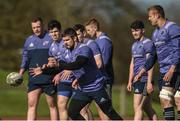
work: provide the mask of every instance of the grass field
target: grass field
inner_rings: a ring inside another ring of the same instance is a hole
[[[12,87],[6,84],[5,81],[5,79],[6,75],[10,72],[5,72],[1,70],[0,71],[0,78],[1,76],[0,83],[0,117],[3,116],[7,117],[16,116],[24,116],[26,115],[27,107],[26,86],[27,82],[27,78],[25,75],[25,80],[23,84],[21,86],[17,87]],[[122,87],[118,86],[114,86],[113,89],[113,105],[116,111],[117,111],[125,117],[132,117],[134,113],[133,111],[132,98],[133,100],[132,94],[128,93],[127,92],[122,90]],[[49,115],[49,111],[45,99],[44,94],[41,98],[38,109],[38,115],[41,116],[47,116]],[[153,106],[157,113],[159,117],[162,117],[162,111],[161,111],[157,93],[155,93],[155,94],[153,97]],[[94,104],[92,104],[91,107],[92,110],[94,115],[97,116],[97,112],[95,108]],[[121,105],[125,108],[124,111],[123,111],[121,106],[119,105]],[[124,96],[122,96],[122,93],[124,93]]]

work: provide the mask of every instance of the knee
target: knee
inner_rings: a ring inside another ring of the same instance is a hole
[[[49,108],[56,108],[56,103],[55,102],[51,102],[48,104]]]
[[[61,112],[66,111],[64,110],[68,110],[67,109],[66,105],[62,104],[59,104],[58,102],[58,110]]]
[[[60,112],[66,110],[67,110],[67,106],[68,100],[65,100],[61,98],[59,99],[58,100],[58,108]]]
[[[178,109],[180,109],[180,98],[175,98],[175,103]]]
[[[163,107],[164,108],[170,107],[173,106],[173,93],[172,92],[168,90],[162,89],[160,92],[159,96],[160,98],[161,104]]]
[[[174,96],[175,100],[175,104],[176,104],[178,111],[180,108],[180,91],[178,90],[177,90]]]
[[[141,106],[137,106],[134,108],[134,112],[137,113],[141,112],[143,109],[143,107]]]
[[[87,115],[87,109],[84,107],[80,112],[80,114],[84,116],[85,115]]]
[[[28,103],[28,108],[36,108],[37,104],[36,101],[32,100],[29,100]]]
[[[173,105],[172,101],[166,99],[162,99],[161,97],[160,101],[163,108],[166,108],[174,106]]]

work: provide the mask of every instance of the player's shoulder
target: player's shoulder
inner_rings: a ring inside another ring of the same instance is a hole
[[[29,41],[33,39],[34,38],[36,37],[33,35],[31,35],[27,37],[26,40]]]
[[[77,48],[78,51],[90,51],[90,49],[87,45],[83,43],[79,43],[78,47]]]
[[[180,26],[174,22],[169,22],[168,24],[167,22],[166,28],[170,35],[176,34],[180,32]]]
[[[171,21],[167,21],[166,25],[163,27],[166,29],[168,29],[172,27],[177,26],[177,24],[176,23]]]
[[[144,40],[142,42],[143,44],[152,43],[152,40],[148,38],[144,38]]]
[[[99,43],[103,45],[110,44],[112,44],[112,42],[108,35],[106,33],[102,33],[97,39],[97,43]]]
[[[88,38],[86,44],[88,45],[95,42],[95,40],[91,39]]]
[[[44,38],[49,40],[50,42],[52,39],[48,32],[45,32]]]
[[[78,49],[87,48],[88,48],[87,44],[82,43],[78,43]]]
[[[86,44],[88,45],[86,46],[98,46],[97,42],[95,40],[89,39]]]
[[[102,39],[111,40],[107,34],[102,32],[100,36],[99,35],[99,39]]]
[[[27,37],[25,41],[25,45],[29,45],[30,43],[34,43],[35,37],[34,35],[31,35]]]

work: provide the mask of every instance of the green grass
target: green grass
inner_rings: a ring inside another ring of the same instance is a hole
[[[17,87],[12,87],[6,84],[5,80],[7,75],[10,72],[7,72],[0,70],[0,78],[1,76],[0,83],[0,116],[25,116],[27,111],[27,94],[26,90],[27,80],[27,73],[24,78],[24,82],[21,86]],[[120,86],[117,86],[113,87],[113,106],[118,113],[122,114],[121,110],[120,112],[121,106],[120,108],[120,104],[124,99],[125,103],[123,104],[125,107],[125,111],[123,116],[132,116],[134,115],[133,108],[133,100],[132,93],[130,94],[125,91],[123,92],[126,92],[124,97],[121,100],[120,97],[122,91]],[[45,116],[49,115],[49,111],[45,98],[44,94],[43,96],[41,96],[40,102],[38,108],[38,115],[41,116]],[[158,99],[158,97],[157,90],[155,94],[153,97],[153,106],[158,115],[158,116],[162,117],[162,113]],[[95,104],[91,104],[91,108],[93,112],[93,115],[97,116],[97,112],[94,105]]]

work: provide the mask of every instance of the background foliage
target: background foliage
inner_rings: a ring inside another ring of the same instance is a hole
[[[18,70],[21,62],[21,54],[23,45],[25,40],[31,33],[30,21],[34,17],[39,16],[43,18],[46,27],[47,23],[52,19],[56,19],[60,21],[64,29],[68,27],[72,26],[77,23],[81,23],[83,24],[89,19],[95,17],[100,21],[101,25],[101,30],[108,33],[112,39],[114,47],[114,58],[113,58],[115,74],[116,79],[115,83],[125,83],[128,78],[128,74],[129,66],[131,55],[131,48],[132,40],[129,27],[132,21],[139,19],[144,21],[146,26],[147,32],[147,36],[151,38],[152,29],[153,29],[147,21],[146,8],[142,10],[141,4],[133,4],[137,2],[131,0],[127,1],[127,0],[91,0],[55,0],[33,0],[29,1],[19,0],[0,0],[0,12],[1,16],[0,23],[0,54],[1,52],[0,61],[0,69],[7,70]],[[170,15],[171,18],[178,20],[178,17],[174,17],[176,12],[178,8],[177,4],[173,3],[169,4],[167,8],[171,8],[172,13]]]

